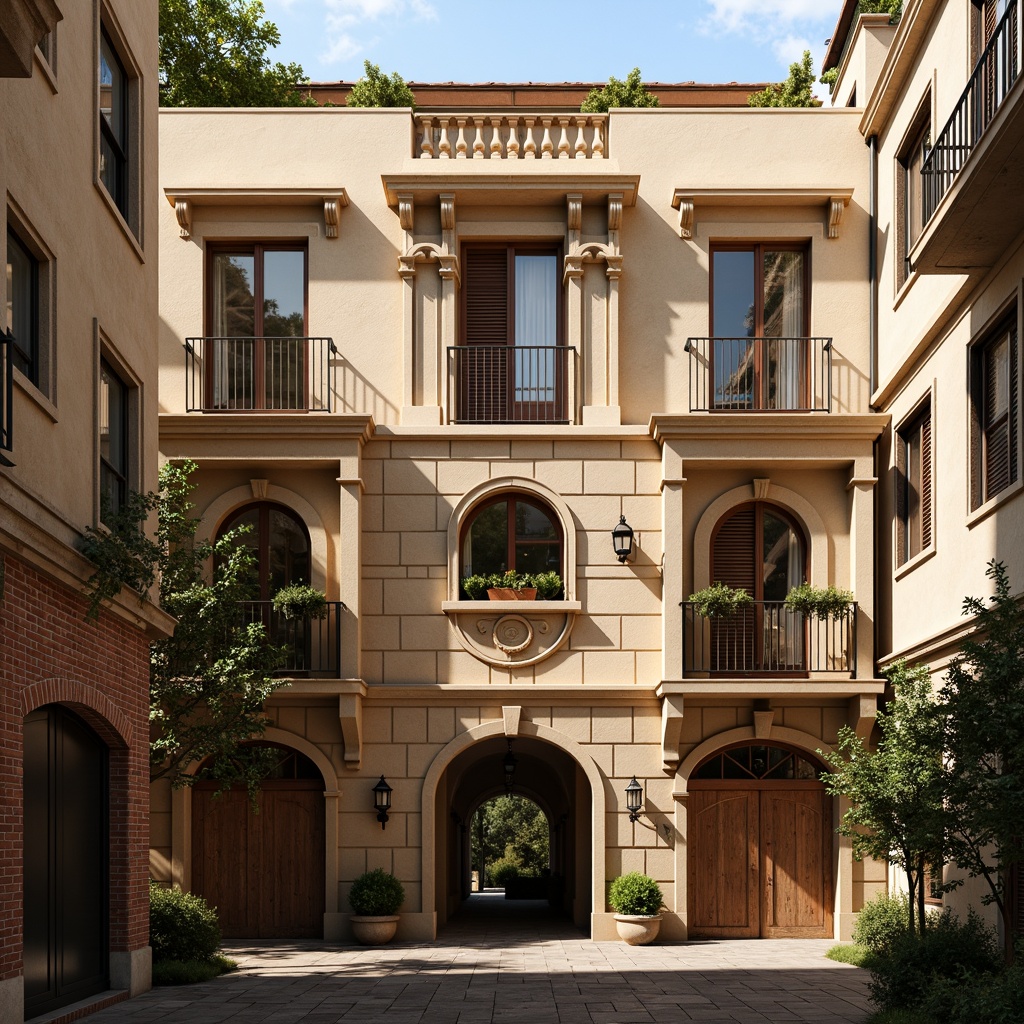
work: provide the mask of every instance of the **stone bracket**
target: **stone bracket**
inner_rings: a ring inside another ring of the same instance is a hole
[[[674,771],[682,757],[680,750],[684,711],[684,698],[682,694],[674,693],[664,693],[662,697],[662,753],[665,770]]]
[[[344,742],[344,763],[346,768],[357,770],[361,767],[362,717],[362,693],[357,692],[339,694],[339,719]]]
[[[877,695],[868,693],[856,695],[850,698],[848,704],[848,721],[851,727],[862,740],[867,740],[876,720],[876,713],[878,708]]]

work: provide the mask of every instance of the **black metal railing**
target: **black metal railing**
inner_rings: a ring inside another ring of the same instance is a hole
[[[731,615],[710,618],[699,615],[694,602],[683,602],[683,678],[699,675],[797,675],[826,672],[854,676],[856,672],[856,603],[851,604],[847,613],[836,617],[819,618],[791,610],[782,602],[759,601],[738,607]]]
[[[0,466],[14,466],[13,461],[6,456],[13,451],[13,379],[14,361],[13,357],[14,339],[13,334],[8,330],[0,334]]]
[[[244,622],[260,622],[264,625],[269,643],[284,649],[285,657],[274,675],[331,678],[336,678],[340,675],[341,635],[341,615],[345,605],[341,602],[327,602],[327,614],[323,619],[301,617],[289,618],[274,609],[271,601],[250,601],[241,603]]]
[[[338,352],[331,338],[297,337],[195,337],[185,339],[186,361],[186,407],[189,412],[331,411],[334,392],[334,365]]]
[[[575,348],[566,346],[472,345],[449,347],[449,368],[452,403],[451,422],[492,424],[515,423],[572,423],[575,404]]]
[[[685,350],[690,355],[689,390],[689,411],[694,412],[713,411],[832,412],[832,338],[818,337],[769,338],[737,337],[687,338]]]
[[[957,105],[923,161],[921,170],[922,184],[923,219],[926,224],[936,210],[1004,101],[1019,75],[1021,64],[1021,9],[1024,0],[1011,0],[978,62]]]

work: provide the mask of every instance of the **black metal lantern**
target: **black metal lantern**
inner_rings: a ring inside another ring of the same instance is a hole
[[[616,556],[620,563],[624,563],[632,553],[634,534],[633,530],[626,521],[624,515],[620,515],[620,521],[612,531],[613,547]]]
[[[503,759],[503,767],[506,791],[511,793],[515,771],[518,762],[512,751],[512,740],[508,738],[508,749]]]
[[[392,787],[390,787],[382,774],[378,783],[373,787],[374,799],[374,806],[377,812],[377,819],[381,824],[383,830],[385,829],[386,823],[389,819],[388,812],[391,806],[391,801]]]
[[[634,823],[639,819],[643,802],[643,789],[634,776],[625,789],[627,801],[627,810],[629,813],[629,820]]]

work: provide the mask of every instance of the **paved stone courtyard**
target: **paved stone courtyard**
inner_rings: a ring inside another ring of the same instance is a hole
[[[805,1022],[809,1024],[858,1024],[870,1013],[866,972],[824,959],[829,940],[725,941],[631,947],[615,942],[592,943],[564,921],[547,918],[542,905],[510,903],[474,898],[432,944],[326,948],[322,942],[228,945],[225,951],[239,962],[240,970],[203,985],[159,989],[89,1016],[89,1024],[324,1024],[372,1022],[387,1024],[605,1024],[700,1021],[709,1024]]]

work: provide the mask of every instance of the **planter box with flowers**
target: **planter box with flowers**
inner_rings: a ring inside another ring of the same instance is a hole
[[[466,576],[461,582],[463,592],[469,600],[483,600],[485,595],[490,601],[515,600],[554,600],[561,594],[563,587],[562,579],[558,573],[553,571],[537,574],[519,573],[514,570],[510,570],[500,574]]]

